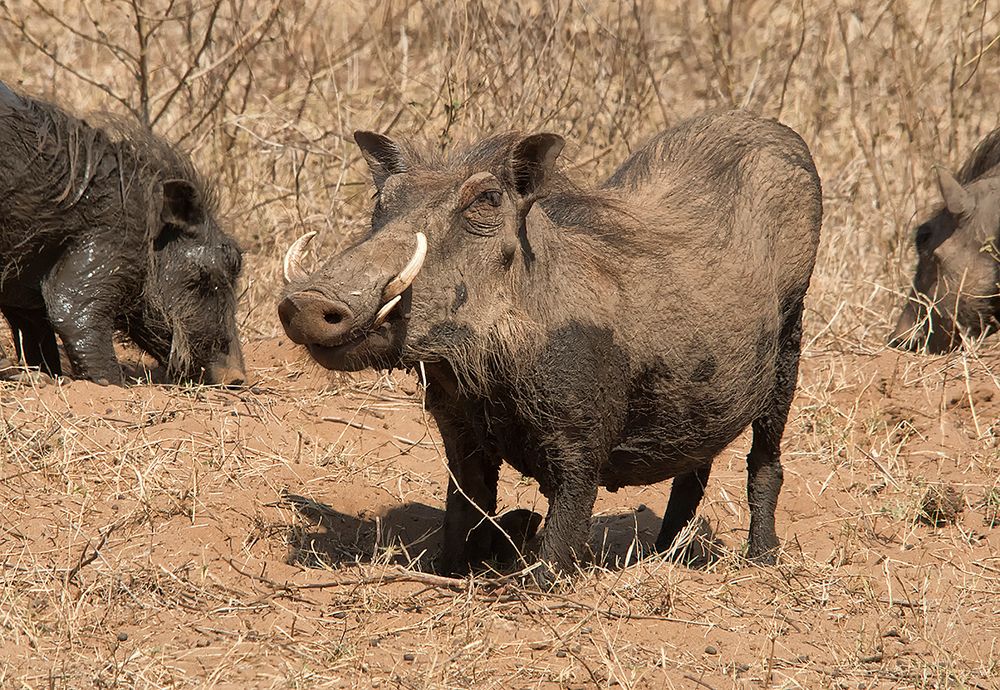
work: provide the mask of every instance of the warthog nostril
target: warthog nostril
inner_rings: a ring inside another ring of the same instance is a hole
[[[289,295],[282,300],[278,307],[279,318],[289,338],[298,344],[332,346],[339,345],[347,339],[352,329],[354,316],[351,310],[345,303],[332,300],[314,291],[301,291]]]

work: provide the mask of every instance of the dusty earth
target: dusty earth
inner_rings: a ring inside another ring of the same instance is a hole
[[[417,379],[407,374],[339,376],[319,370],[282,339],[261,339],[246,346],[256,385],[245,391],[141,385],[113,389],[77,381],[46,385],[4,384],[0,388],[0,688],[154,687],[354,687],[421,688],[621,687],[996,688],[1000,674],[1000,354],[994,344],[973,355],[927,358],[888,351],[806,351],[799,394],[784,438],[785,485],[777,518],[784,549],[778,567],[754,568],[740,558],[749,519],[745,501],[745,437],[718,457],[695,538],[715,557],[688,567],[648,554],[670,484],[600,493],[591,536],[597,562],[560,591],[545,595],[519,583],[515,568],[460,581],[432,575],[447,476],[438,434],[422,407]],[[504,468],[502,508],[545,509],[535,483]]]

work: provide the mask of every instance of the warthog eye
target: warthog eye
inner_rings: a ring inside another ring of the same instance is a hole
[[[499,207],[502,202],[502,196],[500,191],[496,190],[489,190],[481,194],[479,198],[487,202],[491,207]]]

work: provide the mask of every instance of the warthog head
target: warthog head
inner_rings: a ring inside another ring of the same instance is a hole
[[[292,341],[306,346],[317,362],[330,369],[354,371],[368,367],[383,368],[444,360],[473,367],[469,360],[499,355],[482,344],[482,333],[502,331],[517,320],[511,313],[518,269],[532,258],[524,232],[525,218],[545,186],[564,140],[553,134],[518,135],[510,134],[492,137],[446,160],[429,157],[379,134],[359,132],[354,135],[368,163],[377,189],[370,233],[363,239],[309,275],[301,268],[300,259],[311,234],[294,243],[285,256],[286,293],[277,310],[284,329]],[[474,333],[478,347],[467,347]],[[501,336],[508,344],[512,334],[505,331]]]
[[[923,350],[933,353],[943,353],[960,346],[963,338],[976,338],[994,332],[1000,324],[1000,191],[1000,176],[983,176],[963,186],[949,171],[938,169],[938,180],[944,204],[930,219],[918,226],[915,235],[918,262],[911,292],[890,340],[890,346],[916,351]]]
[[[234,239],[222,230],[217,221],[215,207],[204,186],[185,180],[170,180],[162,184],[162,204],[150,252],[150,269],[138,308],[126,317],[125,329],[131,339],[165,365],[171,378],[223,385],[239,385],[245,383],[246,375],[236,318],[237,298],[236,287],[242,264],[242,252]]]

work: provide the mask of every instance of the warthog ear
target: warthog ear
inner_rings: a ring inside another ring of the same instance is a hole
[[[205,212],[198,192],[192,184],[184,180],[169,180],[164,182],[162,188],[163,204],[161,210],[161,221],[182,227],[189,227],[199,225],[205,221]]]
[[[390,175],[405,172],[407,168],[401,148],[391,139],[383,135],[368,131],[356,131],[354,135],[355,141],[361,149],[373,177],[376,187],[381,189],[385,181]]]
[[[555,161],[566,142],[560,135],[549,133],[539,133],[522,138],[512,149],[509,164],[510,176],[519,195],[526,200],[532,201],[544,195],[544,187],[554,171]]]
[[[936,168],[940,190],[947,210],[956,216],[972,211],[975,205],[973,196],[966,190],[948,170],[942,167]]]

